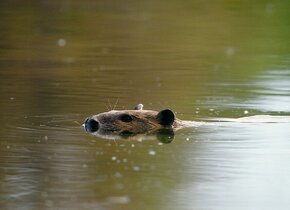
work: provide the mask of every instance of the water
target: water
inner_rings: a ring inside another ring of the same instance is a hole
[[[206,209],[289,209],[290,169],[288,162],[290,156],[289,123],[248,123],[224,122],[180,130],[176,133],[172,142],[165,145],[154,136],[112,141],[86,134],[81,125],[86,117],[115,107],[119,109],[132,108],[139,103],[143,103],[146,109],[158,110],[168,107],[175,111],[179,119],[192,120],[210,118],[234,118],[268,114],[283,116],[290,116],[289,5],[288,1],[249,1],[237,2],[169,1],[165,4],[158,1],[135,2],[127,1],[118,2],[108,1],[30,1],[1,1],[0,6],[0,105],[1,109],[0,150],[0,209],[102,209],[106,210],[133,209]]]

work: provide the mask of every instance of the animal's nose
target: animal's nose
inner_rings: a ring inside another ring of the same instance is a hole
[[[96,132],[99,128],[99,122],[91,118],[87,118],[85,122],[85,130],[88,132],[93,133],[91,132]]]

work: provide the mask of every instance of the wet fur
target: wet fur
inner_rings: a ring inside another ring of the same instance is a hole
[[[176,118],[174,112],[169,109],[165,109],[158,112],[151,110],[143,110],[143,105],[138,103],[133,110],[113,110],[95,115],[90,117],[85,120],[84,126],[87,132],[92,133],[96,135],[110,135],[113,133],[119,135],[151,134],[156,133],[166,133],[171,135],[171,130],[173,134],[173,132],[181,128],[188,127],[194,127],[199,126],[205,124],[205,122],[189,121],[183,121]],[[290,117],[284,116],[273,116],[262,115],[256,116],[246,117],[234,119],[227,118],[221,119],[217,119],[216,122],[248,122],[252,123],[271,122],[290,122]]]
[[[133,134],[142,133],[154,132],[154,131],[166,128],[169,129],[177,129],[183,126],[180,120],[175,118],[175,115],[173,122],[167,125],[162,124],[162,123],[158,117],[159,112],[150,110],[113,110],[111,111],[102,113],[93,116],[88,119],[91,120],[96,120],[99,124],[99,129],[104,131],[113,132]],[[129,116],[133,119],[129,122],[122,121],[122,117]],[[88,120],[85,122],[89,122]]]

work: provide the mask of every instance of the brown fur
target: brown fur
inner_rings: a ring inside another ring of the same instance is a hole
[[[103,136],[115,136],[117,135],[126,136],[134,134],[158,134],[170,136],[169,137],[171,140],[175,130],[186,127],[196,127],[205,124],[205,122],[187,121],[183,121],[176,118],[174,113],[169,109],[164,109],[159,112],[150,110],[143,110],[143,104],[139,104],[135,106],[134,110],[114,110],[107,112],[101,113],[90,117],[85,120],[84,126],[87,132],[92,133],[96,135]],[[244,117],[235,119],[227,118],[216,119],[215,121],[222,122],[248,122],[252,123],[271,122],[279,122],[290,123],[290,116],[278,116],[260,115],[256,116]]]
[[[138,104],[135,109],[140,109],[138,110],[114,110],[107,112],[102,113],[93,116],[87,119],[85,123],[85,127],[88,132],[114,132],[122,134],[123,133],[130,134],[147,133],[162,129],[176,129],[182,126],[182,121],[176,119],[174,114],[171,110],[167,109],[163,110],[159,112],[150,110],[142,110],[143,106]]]

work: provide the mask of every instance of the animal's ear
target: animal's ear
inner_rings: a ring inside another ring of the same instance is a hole
[[[157,115],[157,119],[159,120],[159,124],[166,126],[171,126],[174,122],[175,118],[175,114],[169,109],[163,109],[165,110],[161,110]]]
[[[143,106],[144,108],[143,104],[137,104],[134,108],[134,110],[143,110]]]

